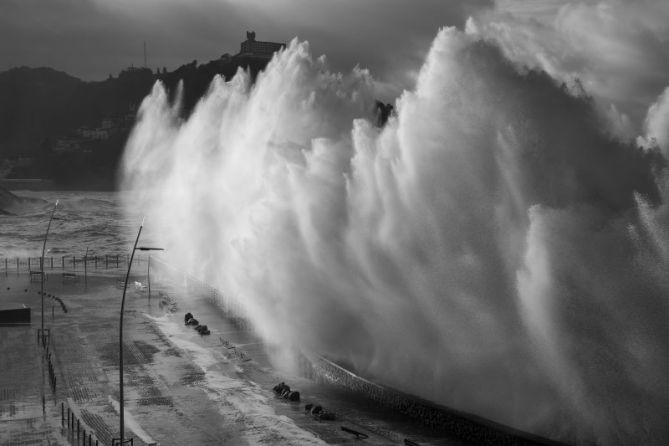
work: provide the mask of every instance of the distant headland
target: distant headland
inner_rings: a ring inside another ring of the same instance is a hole
[[[196,60],[185,64],[170,72],[165,68],[129,67],[103,81],[86,82],[62,72],[46,67],[35,68],[19,67],[0,73],[0,179],[39,178],[45,180],[42,184],[63,188],[114,189],[117,168],[126,140],[134,122],[138,106],[157,80],[162,81],[169,91],[174,91],[181,80],[185,88],[183,100],[184,113],[188,114],[206,91],[213,77],[217,74],[229,79],[241,68],[249,71],[253,77],[266,66],[274,53],[286,47],[285,43],[257,41],[255,31],[249,31],[237,54],[226,53],[217,59],[201,64]]]

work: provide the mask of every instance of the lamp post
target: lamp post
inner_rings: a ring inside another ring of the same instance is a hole
[[[151,257],[149,254],[148,258],[147,267],[147,277],[148,293],[148,297],[150,301],[151,295],[151,290],[150,273],[150,269]]]
[[[41,283],[41,322],[40,335],[43,348],[45,345],[44,312],[44,284],[45,280],[44,273],[44,262],[45,250],[48,236],[50,228],[56,209],[58,205],[59,201],[57,200],[51,213],[44,239],[42,252],[40,265]]]
[[[87,260],[89,249],[87,246],[86,251],[84,258],[85,282],[85,287],[87,287]]]
[[[124,284],[120,313],[119,334],[119,400],[120,422],[120,445],[124,446],[124,396],[123,373],[123,327],[124,307],[127,287],[134,255],[136,250],[146,251],[163,250],[162,248],[146,247],[139,247],[137,246],[143,227],[144,222],[142,221],[131,253]]]

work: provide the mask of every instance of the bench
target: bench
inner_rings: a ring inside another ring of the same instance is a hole
[[[41,282],[42,276],[42,271],[31,271],[29,272],[30,276],[30,282]],[[45,281],[46,279],[46,274],[45,276]]]

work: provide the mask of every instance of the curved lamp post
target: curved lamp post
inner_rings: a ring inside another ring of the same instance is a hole
[[[120,445],[124,446],[124,395],[123,372],[123,324],[124,308],[127,286],[133,261],[135,251],[156,251],[163,250],[162,248],[148,247],[139,247],[137,246],[142,230],[144,222],[142,221],[132,250],[125,279],[121,304],[119,330],[119,400],[120,422]]]
[[[40,265],[41,283],[41,326],[40,330],[42,346],[45,347],[45,340],[44,317],[44,284],[45,280],[44,275],[44,262],[45,250],[48,236],[50,228],[56,209],[58,205],[59,201],[57,200],[51,213],[47,228],[44,239]]]
[[[85,287],[87,287],[87,261],[89,249],[87,246],[84,258],[84,264],[85,282]]]

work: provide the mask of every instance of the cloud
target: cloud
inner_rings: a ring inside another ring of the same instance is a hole
[[[389,81],[404,88],[412,86],[420,66],[438,29],[445,26],[462,26],[470,15],[492,6],[492,0],[458,1],[424,0],[417,6],[402,0],[369,0],[365,1],[349,0],[330,1],[292,0],[271,3],[255,0],[253,4],[262,5],[264,12],[274,19],[283,29],[294,29],[299,38],[309,41],[314,54],[325,54],[335,69],[349,70],[355,64],[369,68],[375,77]]]
[[[669,83],[669,54],[666,50],[669,39],[669,3],[656,0],[640,0],[625,2],[620,0],[563,2],[545,1],[529,8],[519,1],[499,1],[496,9],[480,14],[469,22],[469,31],[495,41],[502,47],[507,57],[523,66],[543,69],[560,82],[571,84],[578,78],[587,93],[597,98],[605,108],[612,105],[630,117],[635,131],[639,131],[648,107]]]
[[[0,52],[3,63],[0,69],[6,69],[17,65],[50,66],[88,80],[102,79],[131,65],[143,65],[143,41],[147,42],[149,67],[167,66],[173,69],[194,59],[205,60],[216,58],[225,52],[233,52],[236,47],[233,43],[242,39],[234,35],[236,29],[223,25],[227,21],[240,24],[245,21],[242,14],[227,4],[203,3],[206,8],[194,8],[178,3],[136,2],[133,9],[129,3],[62,0],[46,2],[39,0],[11,1],[3,2],[3,12],[0,16]],[[224,17],[225,21],[215,21],[213,17]]]
[[[333,68],[340,71],[348,71],[357,64],[370,68],[375,77],[395,85],[394,93],[412,85],[416,70],[429,47],[429,43],[440,26],[463,26],[468,16],[492,5],[492,0],[442,2],[438,0],[424,0],[419,7],[400,0],[335,1],[323,0],[284,0],[276,1],[200,0],[189,2],[148,0],[140,2],[125,0],[111,2],[99,0],[4,0],[0,17],[0,69],[7,69],[16,65],[51,66],[86,79],[101,79],[128,66],[142,64],[142,42],[147,42],[150,67],[165,66],[171,69],[195,59],[202,62],[217,58],[225,52],[235,53],[247,30],[256,30],[259,39],[287,42],[296,36],[309,41],[314,54],[326,54]]]

